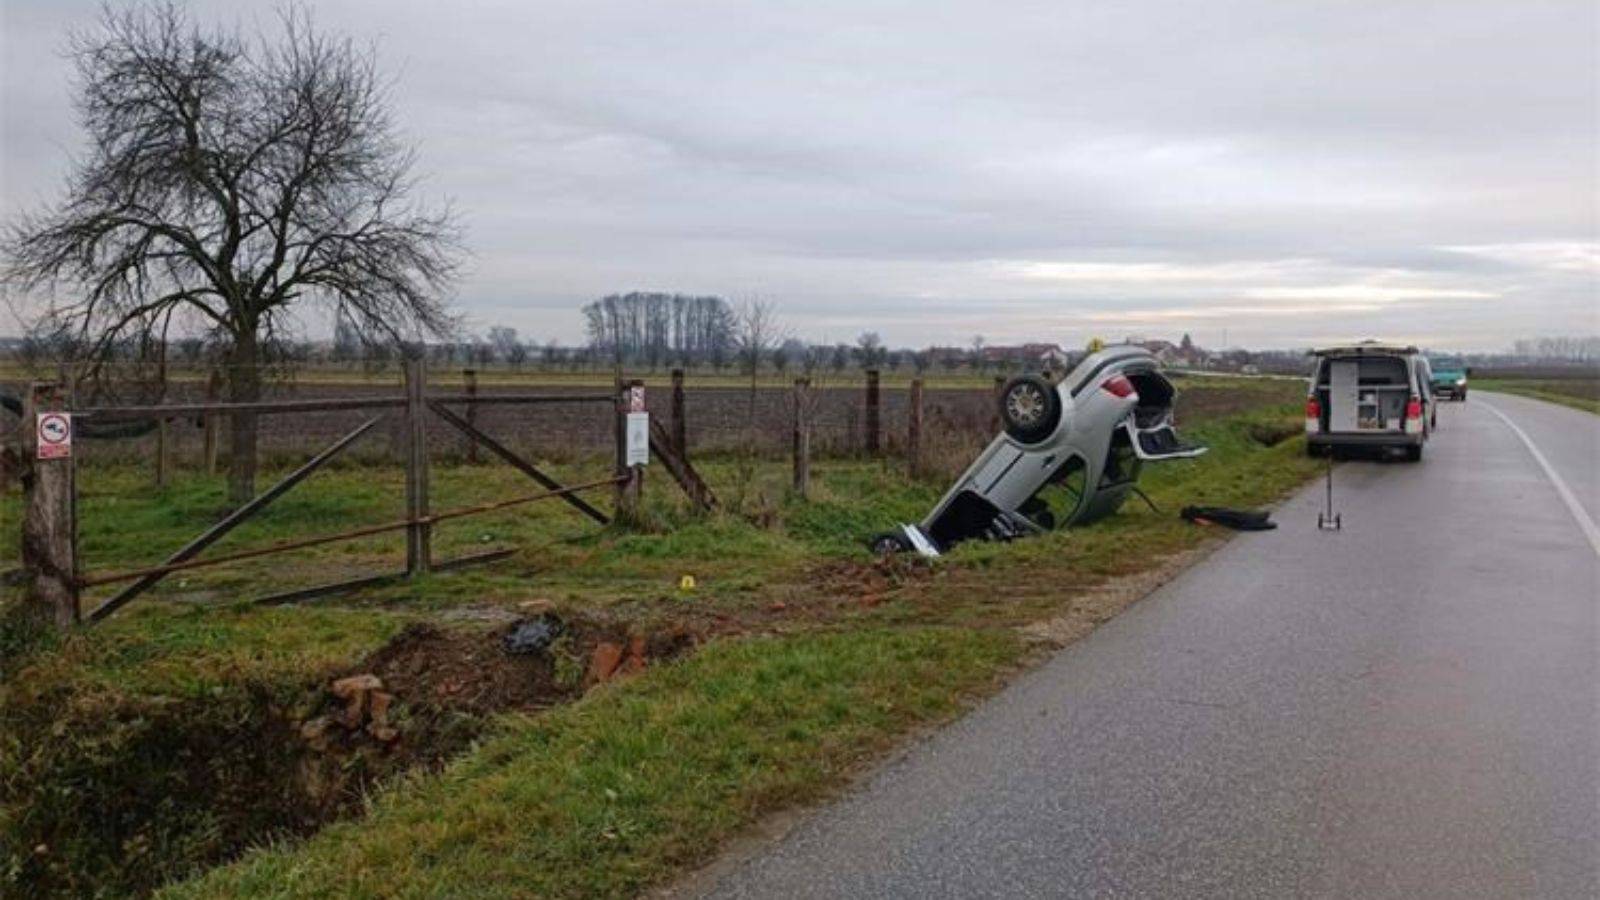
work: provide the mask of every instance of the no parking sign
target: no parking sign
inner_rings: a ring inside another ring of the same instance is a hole
[[[47,459],[62,459],[71,457],[72,433],[71,418],[69,413],[59,412],[40,412],[37,417],[37,458],[42,460]]]

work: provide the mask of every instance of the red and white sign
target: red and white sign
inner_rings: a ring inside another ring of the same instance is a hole
[[[646,401],[645,388],[641,385],[629,387],[629,413],[641,413],[646,411]]]
[[[37,417],[37,459],[65,459],[71,456],[72,436],[71,418],[69,413],[59,412],[40,412]]]

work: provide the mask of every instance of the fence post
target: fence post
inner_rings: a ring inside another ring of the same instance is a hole
[[[159,489],[164,489],[169,485],[173,438],[169,419],[165,417],[157,418],[156,445],[155,486]]]
[[[80,622],[76,553],[75,460],[71,457],[38,460],[37,413],[65,410],[64,391],[60,384],[34,383],[25,398],[21,423],[21,460],[24,509],[21,555],[27,582],[27,600],[30,611],[40,620],[52,622],[64,630]]]
[[[616,446],[615,473],[621,479],[615,487],[615,511],[614,520],[630,526],[639,523],[643,481],[643,466],[629,466],[627,459],[627,414],[633,410],[631,399],[634,388],[643,389],[643,381],[636,379],[624,382],[619,377],[615,417],[615,434]]]
[[[208,476],[214,475],[217,471],[220,424],[220,417],[217,413],[209,412],[204,415],[204,445],[203,450],[205,470]],[[213,369],[209,376],[206,391],[206,400],[213,403],[219,398],[221,375],[220,371]]]
[[[906,450],[908,462],[908,471],[911,478],[918,478],[921,473],[921,454],[923,423],[924,384],[921,378],[911,380],[908,401],[908,422]]]
[[[419,520],[429,514],[428,480],[428,454],[426,440],[426,408],[424,402],[426,371],[424,360],[410,357],[405,363],[407,457],[406,462],[406,498],[407,518],[410,522],[407,528],[407,575],[415,575],[427,572],[431,566],[431,525]]]
[[[685,374],[683,368],[674,368],[671,373],[672,394],[671,398],[672,438],[679,454],[687,459],[684,381]]]
[[[880,386],[879,369],[867,369],[866,377],[865,450],[869,456],[879,456],[881,449]]]
[[[797,378],[794,383],[793,396],[793,491],[804,500],[809,488],[810,462],[810,440],[811,434],[809,389],[810,383],[809,378]]]
[[[1000,404],[1006,380],[1004,376],[993,376],[993,401],[990,405],[992,412],[989,431],[994,432],[999,431],[1001,426],[1000,411]]]
[[[465,418],[468,424],[476,428],[477,424],[476,407],[475,399],[478,391],[477,370],[470,368],[463,370],[464,390],[467,398],[465,406]],[[466,450],[466,460],[468,464],[477,464],[479,460],[478,442],[474,440],[469,436],[463,434]]]

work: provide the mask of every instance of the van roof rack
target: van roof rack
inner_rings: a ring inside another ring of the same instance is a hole
[[[1420,352],[1416,346],[1391,343],[1371,339],[1349,344],[1342,344],[1313,349],[1310,354],[1318,356],[1339,355],[1358,355],[1366,353],[1389,355],[1394,354],[1414,354]]]

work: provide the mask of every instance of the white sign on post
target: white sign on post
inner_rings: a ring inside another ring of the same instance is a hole
[[[646,411],[646,397],[644,385],[637,385],[629,387],[629,413],[640,413]]]
[[[629,412],[626,417],[626,430],[625,461],[628,466],[639,465],[647,465],[649,461],[649,412]]]
[[[62,459],[71,457],[72,435],[71,417],[69,413],[59,412],[42,412],[37,415],[37,458],[42,460],[47,459]]]

